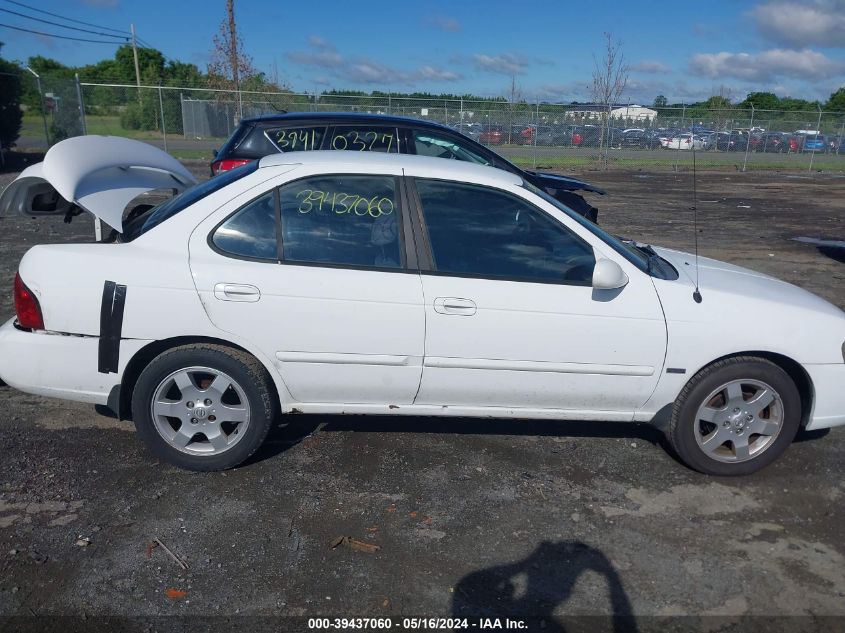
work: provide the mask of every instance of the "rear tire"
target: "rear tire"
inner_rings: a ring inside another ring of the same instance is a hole
[[[132,395],[132,412],[137,431],[151,452],[160,459],[185,469],[196,471],[212,471],[233,468],[246,460],[261,446],[278,414],[279,406],[271,378],[261,363],[247,353],[220,345],[196,344],[173,348],[157,356],[140,374]]]
[[[794,382],[782,368],[763,358],[746,356],[729,358],[715,363],[703,369],[688,382],[675,402],[668,431],[668,438],[678,455],[690,467],[705,474],[731,476],[751,474],[771,464],[787,449],[799,429],[802,411],[800,394]]]

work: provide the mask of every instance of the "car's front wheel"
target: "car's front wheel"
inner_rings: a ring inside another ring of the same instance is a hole
[[[783,369],[766,359],[755,357],[735,357],[719,361],[705,368],[690,380],[675,402],[668,433],[672,445],[683,461],[693,469],[712,475],[745,475],[758,471],[771,463],[785,451],[797,433],[801,418],[801,398],[795,383]]]
[[[140,374],[132,395],[132,412],[137,431],[153,454],[161,459],[190,470],[203,471],[221,470],[237,466],[251,456],[263,442],[278,411],[278,403],[269,374],[256,359],[242,351],[216,345],[197,344],[178,347],[165,351],[153,360]]]

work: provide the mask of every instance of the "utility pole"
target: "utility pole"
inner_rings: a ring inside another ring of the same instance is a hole
[[[232,69],[233,80],[235,87],[238,92],[238,100],[239,108],[238,117],[242,119],[242,110],[239,80],[238,63],[237,38],[237,33],[234,12],[234,0],[227,0],[227,7],[230,47],[230,61]]]
[[[141,83],[139,65],[139,61],[136,37],[135,29],[134,24],[131,24],[130,27],[133,51],[134,59],[134,63],[136,78],[136,84],[139,89],[139,96]]]

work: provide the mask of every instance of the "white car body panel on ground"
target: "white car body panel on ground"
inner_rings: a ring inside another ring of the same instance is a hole
[[[786,358],[802,366],[812,381],[814,410],[806,416],[810,429],[845,424],[844,361],[845,317],[839,309],[801,289],[751,271],[701,258],[700,267],[701,304],[694,301],[694,261],[685,253],[657,251],[681,272],[678,280],[656,279],[639,268],[587,227],[526,188],[514,175],[486,167],[423,157],[337,152],[311,152],[264,157],[260,168],[183,210],[162,225],[127,243],[42,246],[31,249],[22,261],[19,274],[39,300],[48,332],[23,332],[10,321],[0,328],[0,378],[21,390],[104,404],[134,355],[152,341],[195,338],[229,342],[248,351],[265,366],[275,382],[283,411],[493,416],[609,420],[649,420],[674,401],[692,375],[718,358],[759,352]],[[209,236],[217,225],[250,200],[285,183],[312,174],[388,174],[472,183],[510,192],[546,213],[592,246],[595,256],[615,262],[629,281],[616,291],[583,286],[492,280],[406,270],[390,271],[253,261],[225,256],[209,246]],[[104,280],[127,286],[118,371],[102,374],[96,367]],[[257,288],[255,296],[243,302],[221,297],[220,285]],[[176,169],[151,157],[145,168],[172,172]],[[53,272],[70,267],[74,268],[75,284]],[[89,188],[81,198],[103,201],[102,193]],[[109,188],[105,179],[86,181],[87,185]],[[100,216],[122,226],[110,211]],[[111,174],[106,160],[98,167]]]

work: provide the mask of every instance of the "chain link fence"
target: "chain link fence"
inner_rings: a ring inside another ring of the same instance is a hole
[[[233,132],[242,118],[277,112],[353,112],[397,115],[442,123],[490,147],[521,166],[570,169],[681,170],[691,168],[694,158],[698,167],[735,170],[822,171],[845,172],[845,112],[805,111],[768,111],[735,108],[709,109],[701,107],[655,108],[632,105],[610,106],[519,101],[515,103],[504,99],[430,99],[386,94],[370,96],[273,92],[237,92],[200,88],[85,83],[74,79],[40,77],[43,115],[37,107],[28,109],[18,147],[43,149],[65,137],[86,133],[126,136],[156,144],[179,157],[211,159],[212,152]]]

